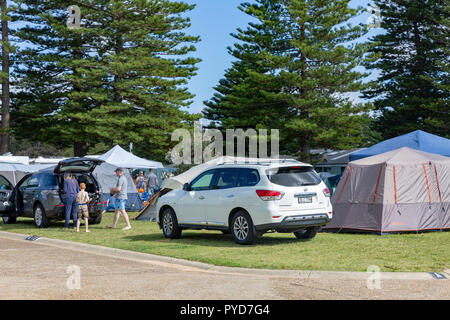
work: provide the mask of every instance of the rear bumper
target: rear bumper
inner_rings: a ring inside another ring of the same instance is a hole
[[[261,231],[274,229],[280,232],[291,232],[302,229],[312,226],[322,226],[326,224],[331,221],[327,213],[319,213],[317,214],[301,215],[289,216],[285,217],[281,222],[255,225],[256,231]]]

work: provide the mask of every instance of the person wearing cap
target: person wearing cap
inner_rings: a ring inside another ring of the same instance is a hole
[[[131,227],[128,215],[125,209],[125,205],[127,198],[127,180],[124,174],[124,169],[119,167],[115,171],[116,175],[118,178],[117,183],[115,188],[111,188],[110,191],[111,194],[114,194],[116,207],[115,210],[115,214],[114,218],[113,223],[109,228],[115,229],[120,215],[122,215],[125,221],[126,225],[122,230],[127,230],[131,229]]]

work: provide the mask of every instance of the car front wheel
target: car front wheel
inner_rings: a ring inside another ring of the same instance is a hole
[[[299,239],[311,239],[315,237],[319,229],[319,227],[309,227],[305,229],[293,233]]]
[[[179,226],[177,220],[177,218],[175,212],[170,208],[166,208],[168,209],[165,209],[161,216],[161,225],[163,233],[166,238],[169,238],[176,239],[181,237],[182,230]]]
[[[251,218],[248,213],[242,210],[236,213],[233,218],[231,224],[231,232],[235,240],[238,244],[247,245],[255,243],[256,237],[256,232]]]
[[[6,224],[15,224],[16,222],[16,217],[9,217],[6,216],[2,217],[3,222]]]
[[[39,204],[35,206],[34,211],[34,219],[35,223],[38,228],[46,228],[49,226],[50,222],[50,221],[47,217],[43,208],[40,204]]]

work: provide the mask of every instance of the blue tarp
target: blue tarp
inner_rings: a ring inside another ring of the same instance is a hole
[[[381,142],[358,152],[353,153],[349,155],[349,161],[357,160],[363,158],[398,149],[403,147],[407,147],[430,153],[438,154],[450,157],[450,140],[442,137],[419,130],[416,131],[393,138]]]

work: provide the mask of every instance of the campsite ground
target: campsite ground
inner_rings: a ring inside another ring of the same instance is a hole
[[[253,268],[305,270],[366,271],[369,266],[378,266],[382,272],[409,271],[440,272],[450,267],[450,258],[448,247],[450,240],[450,232],[436,232],[388,235],[347,234],[320,233],[311,241],[299,241],[291,234],[266,234],[253,246],[242,246],[235,243],[230,235],[225,235],[216,231],[184,231],[181,239],[173,240],[164,238],[156,223],[144,221],[132,221],[133,230],[121,231],[123,220],[115,231],[105,228],[112,222],[112,213],[106,213],[101,224],[90,226],[91,233],[82,232],[77,233],[72,230],[63,230],[63,222],[54,222],[48,229],[37,229],[32,219],[20,218],[15,225],[0,224],[0,230],[65,240],[99,245],[109,247],[167,256],[218,265]]]
[[[297,271],[240,269],[225,267],[214,267],[196,262],[191,262],[135,252],[54,239],[42,238],[36,241],[25,241],[23,235],[7,232],[0,232],[0,299],[63,299],[67,300],[128,299],[134,300],[155,299],[209,300],[214,299],[232,300],[313,299],[400,299],[448,299],[450,295],[448,280],[437,280],[427,273],[408,273],[390,272],[380,274],[377,282],[373,277],[374,273],[358,272],[335,272],[331,271],[301,272]],[[180,308],[165,308],[165,318],[178,318]],[[115,312],[122,308],[114,308]]]

